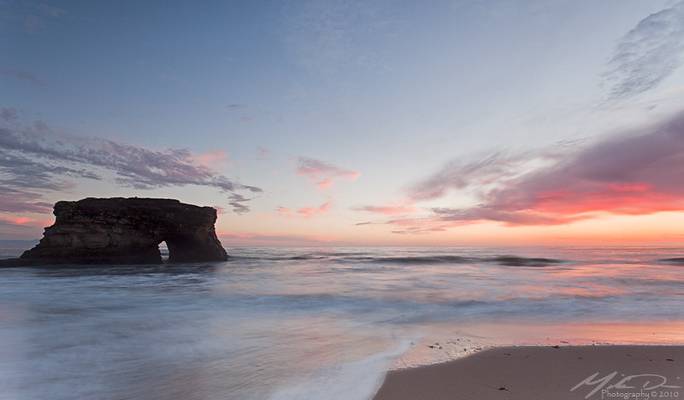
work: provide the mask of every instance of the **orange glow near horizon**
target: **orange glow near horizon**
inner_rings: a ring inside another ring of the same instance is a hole
[[[19,226],[34,227],[45,227],[51,225],[54,219],[47,219],[42,216],[39,218],[25,217],[27,216],[0,215],[0,222],[4,222],[8,224]]]
[[[661,212],[645,215],[623,215],[607,214],[593,215],[593,218],[559,225],[510,226],[495,222],[477,222],[447,227],[442,231],[413,234],[392,234],[393,226],[376,221],[383,216],[372,216],[367,224],[357,225],[363,219],[356,213],[337,208],[333,210],[324,204],[301,212],[296,208],[287,215],[274,212],[256,212],[246,215],[220,214],[217,224],[217,234],[227,246],[384,246],[540,246],[647,245],[680,246],[684,244],[684,212]],[[52,224],[53,218],[42,215],[6,215],[0,215],[0,221],[24,229],[26,233],[21,238],[34,239],[40,237],[43,228]]]
[[[340,217],[332,214],[318,216],[314,218],[274,218],[272,213],[256,213],[251,216],[237,218],[230,216],[222,218],[218,223],[219,236],[224,236],[227,243],[276,245],[282,243],[306,245],[401,246],[456,246],[460,245],[511,246],[599,245],[641,245],[664,244],[679,245],[684,243],[684,212],[662,212],[646,215],[619,215],[603,214],[594,218],[561,225],[507,226],[501,223],[485,222],[450,227],[443,231],[417,234],[391,234],[392,227],[385,224],[371,224],[356,226],[357,219]],[[276,243],[269,239],[277,238]]]
[[[574,193],[570,191],[547,192],[539,195],[533,210],[540,212],[567,215],[574,215],[597,211],[637,215],[668,211],[677,211],[684,210],[684,201],[683,197],[654,191],[648,184],[634,184],[626,185],[610,184],[605,189],[586,193]]]

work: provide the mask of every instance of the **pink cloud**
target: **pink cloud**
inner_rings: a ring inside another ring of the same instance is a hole
[[[284,216],[290,217],[297,216],[308,218],[328,213],[332,207],[332,201],[328,201],[318,206],[303,207],[295,210],[285,207],[279,207],[275,210],[279,215]]]
[[[328,213],[331,208],[331,202],[329,201],[324,203],[317,207],[306,207],[298,209],[297,212],[300,215],[308,218],[314,216]]]
[[[334,165],[318,160],[310,158],[300,157],[298,161],[297,173],[301,176],[304,176],[317,185],[318,188],[323,190],[332,187],[334,183],[337,179],[342,179],[350,181],[354,181],[360,176],[359,172],[338,167]]]
[[[485,221],[495,221],[510,225],[558,225],[596,217],[602,214],[631,215],[643,215],[666,211],[684,211],[684,186],[681,181],[684,174],[684,112],[663,123],[604,139],[582,147],[541,152],[535,155],[529,153],[522,156],[503,156],[499,153],[472,163],[452,162],[436,173],[419,182],[410,189],[409,196],[416,201],[439,199],[452,190],[477,189],[480,197],[477,206],[467,208],[445,207],[433,208],[430,216],[412,224],[406,220],[388,221],[391,225],[412,227],[402,231],[421,230],[421,226],[440,227]],[[524,169],[525,159],[545,159],[547,165],[530,171]]]
[[[15,218],[10,218],[9,221],[15,224],[20,225],[24,225],[34,221],[33,220],[33,219],[25,217],[13,217]]]
[[[332,187],[333,183],[333,182],[332,178],[326,178],[316,183],[319,189],[327,189]]]
[[[198,164],[205,167],[215,169],[221,168],[227,164],[229,160],[228,155],[224,150],[215,150],[197,154],[192,156],[192,159]]]
[[[294,214],[294,213],[290,208],[281,206],[276,209],[276,211],[279,215],[284,216],[293,216]]]
[[[3,222],[7,224],[20,226],[43,227],[47,226],[52,224],[52,221],[48,219],[38,219],[20,216],[0,216],[0,222]]]

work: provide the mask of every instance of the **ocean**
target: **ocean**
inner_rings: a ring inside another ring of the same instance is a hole
[[[0,400],[64,399],[217,399],[370,399],[388,370],[434,363],[461,357],[491,346],[536,344],[553,345],[621,343],[684,344],[684,262],[664,260],[683,256],[684,250],[676,248],[599,247],[563,248],[232,248],[228,262],[185,265],[13,268],[0,270]],[[11,257],[13,251],[5,249],[0,254]]]

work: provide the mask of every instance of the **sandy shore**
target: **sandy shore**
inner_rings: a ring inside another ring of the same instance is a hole
[[[457,400],[494,399],[519,400],[642,399],[684,399],[684,346],[567,346],[558,348],[550,347],[506,347],[487,350],[465,358],[447,363],[390,372],[374,400]]]

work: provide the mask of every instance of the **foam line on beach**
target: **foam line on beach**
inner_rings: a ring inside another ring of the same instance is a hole
[[[378,353],[360,360],[331,366],[319,371],[308,378],[277,389],[268,399],[273,400],[325,399],[330,400],[365,400],[371,398],[373,394],[377,392],[383,382],[386,373],[395,358],[406,352],[411,343],[411,339],[402,339],[396,346],[384,352]]]

